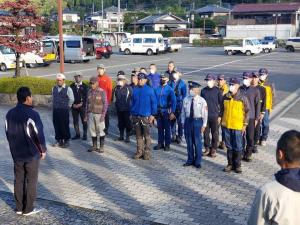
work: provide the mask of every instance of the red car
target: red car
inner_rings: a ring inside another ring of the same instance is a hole
[[[107,59],[110,58],[110,57],[112,53],[112,47],[109,42],[105,41],[97,41],[95,44],[96,53],[96,57],[97,59],[101,59],[103,57]]]

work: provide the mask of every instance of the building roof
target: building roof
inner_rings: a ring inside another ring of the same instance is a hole
[[[105,8],[104,11],[105,12],[119,13],[118,12],[118,7],[114,6],[110,6],[112,7]],[[127,10],[125,10],[121,8],[120,7],[120,12],[124,12]]]
[[[208,5],[206,6],[195,10],[195,12],[199,14],[212,13],[229,13],[230,11],[230,9],[225,8],[215,5]]]
[[[174,15],[170,14],[159,14],[155,15],[151,15],[144,18],[140,20],[138,20],[136,24],[187,24],[188,22]],[[174,20],[166,20],[165,18],[169,17],[170,16],[174,18]]]
[[[232,13],[246,13],[265,12],[294,12],[299,10],[300,8],[300,3],[298,3],[294,2],[294,3],[273,3],[267,4],[239,4],[237,5],[233,8]]]
[[[76,14],[77,16],[78,13],[67,8],[63,10],[63,14]]]

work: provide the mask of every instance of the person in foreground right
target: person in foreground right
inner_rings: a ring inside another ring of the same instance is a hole
[[[280,138],[277,144],[276,156],[277,162],[282,169],[275,174],[276,180],[266,184],[257,191],[252,207],[249,219],[248,220],[248,225],[263,225],[267,224],[294,225],[299,224],[300,219],[299,215],[300,199],[300,132],[295,130],[291,130],[284,133]]]

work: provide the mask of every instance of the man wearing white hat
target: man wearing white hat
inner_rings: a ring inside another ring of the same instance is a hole
[[[65,84],[65,78],[64,74],[57,74],[56,79],[57,85],[54,86],[52,90],[53,108],[53,123],[55,131],[55,134],[56,144],[53,145],[65,148],[68,147],[69,143],[70,136],[69,119],[69,112],[72,105],[74,101],[74,97],[72,89]]]

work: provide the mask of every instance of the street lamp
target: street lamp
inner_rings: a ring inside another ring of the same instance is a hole
[[[281,15],[280,13],[275,13],[277,14],[273,14],[273,17],[275,17],[275,36],[277,39],[277,31],[278,17],[282,16]]]
[[[60,73],[64,73],[64,59],[63,42],[63,26],[62,28],[63,21],[62,4],[62,0],[58,0],[58,21],[59,39],[59,50],[60,68]]]
[[[202,17],[204,19],[203,23],[203,27],[204,35],[207,33],[205,33],[206,23],[206,18],[208,18],[208,15],[201,15],[201,19]]]

